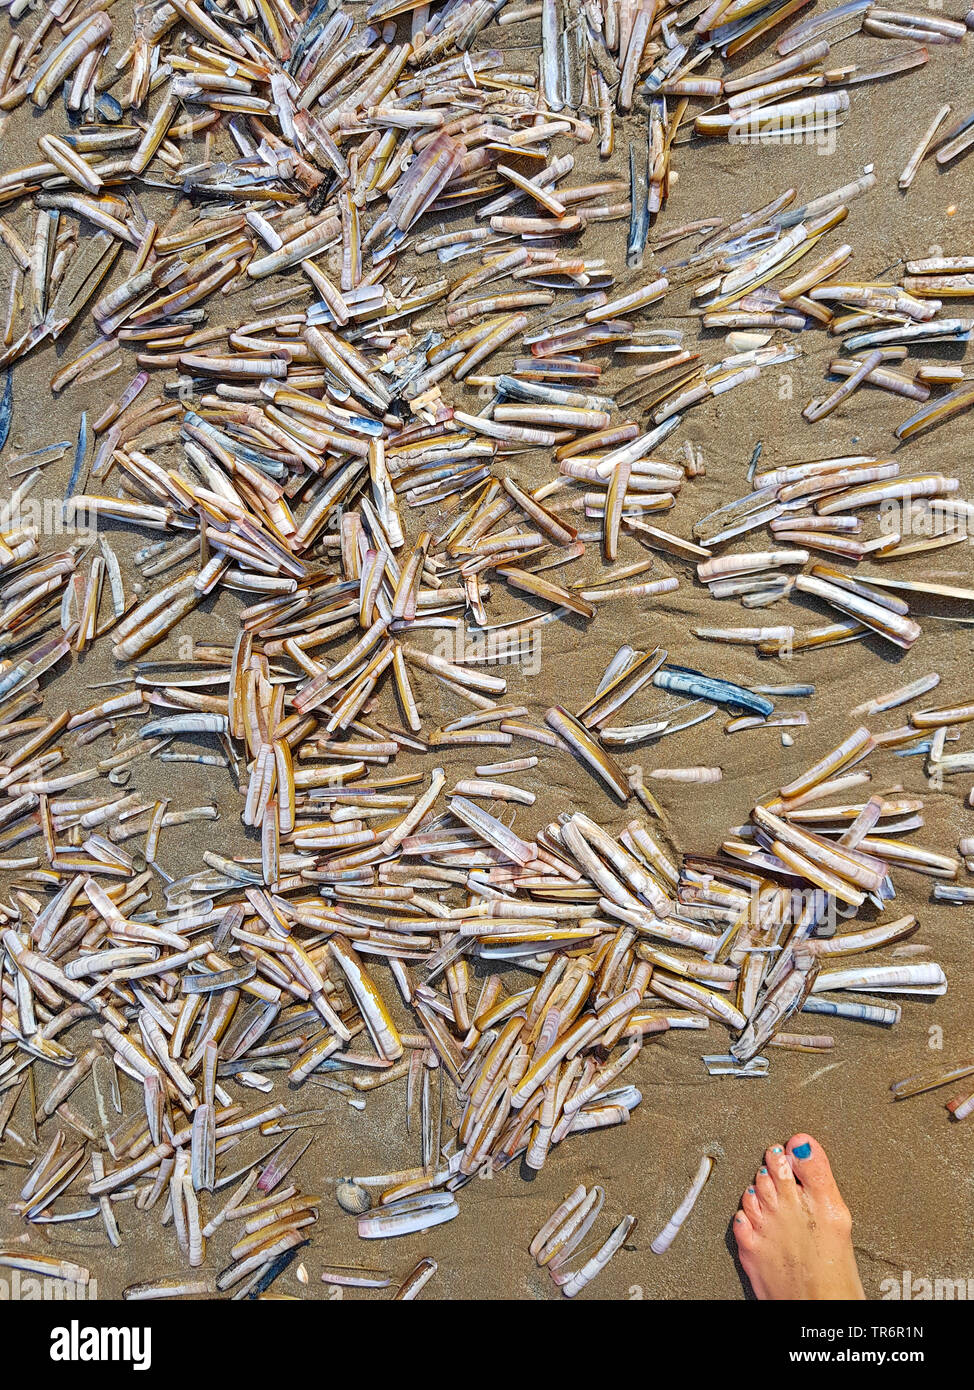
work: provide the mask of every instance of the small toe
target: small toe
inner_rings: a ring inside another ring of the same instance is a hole
[[[790,1166],[802,1186],[812,1192],[827,1192],[836,1188],[829,1161],[821,1145],[808,1134],[798,1134],[789,1139],[786,1150]]]
[[[738,1250],[739,1259],[755,1296],[759,1300],[764,1300],[768,1295],[758,1270],[760,1261],[759,1248],[761,1237],[744,1210],[738,1210],[732,1224]]]
[[[762,1168],[755,1177],[754,1186],[759,1202],[764,1210],[773,1211],[777,1209],[777,1192],[773,1181],[767,1168]]]
[[[757,1233],[744,1210],[739,1210],[735,1216],[733,1224],[733,1230],[738,1247],[743,1252],[749,1253],[754,1250],[757,1238]]]
[[[741,1201],[741,1206],[753,1227],[759,1228],[763,1221],[765,1214],[762,1210],[760,1201],[754,1188],[750,1186],[744,1194]]]
[[[778,1196],[788,1193],[794,1193],[797,1189],[793,1167],[783,1146],[777,1144],[765,1152],[765,1164]]]

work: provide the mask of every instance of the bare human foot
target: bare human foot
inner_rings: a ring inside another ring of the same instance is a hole
[[[835,1183],[827,1157],[819,1144],[807,1134],[794,1135],[785,1147],[776,1146],[766,1151],[765,1163],[744,1195],[733,1225],[741,1261],[758,1300],[863,1300],[864,1296],[851,1241],[852,1219]]]

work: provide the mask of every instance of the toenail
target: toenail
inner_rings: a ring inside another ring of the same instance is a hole
[[[755,1193],[755,1189],[753,1186],[749,1186],[747,1190],[748,1190],[749,1193],[753,1194]]]
[[[792,1152],[795,1158],[801,1160],[809,1158],[812,1151],[810,1143],[803,1143],[795,1148]]]
[[[781,1146],[775,1146],[771,1151],[775,1154],[780,1154],[784,1151]]]
[[[768,1171],[765,1166],[761,1166],[758,1172],[762,1175],[766,1175]]]
[[[744,1216],[739,1213],[735,1219],[736,1223],[741,1224],[744,1220]]]

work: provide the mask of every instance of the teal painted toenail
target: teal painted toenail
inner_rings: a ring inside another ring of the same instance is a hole
[[[783,1152],[783,1147],[777,1146],[772,1149],[772,1153],[779,1154]]]
[[[762,1175],[766,1175],[768,1170],[765,1166],[761,1166],[758,1172]]]
[[[804,1160],[810,1157],[812,1151],[810,1143],[803,1143],[795,1148],[792,1152],[794,1157],[800,1160]]]
[[[748,1190],[749,1193],[753,1194],[755,1193],[755,1189],[753,1186],[749,1186],[747,1190]]]

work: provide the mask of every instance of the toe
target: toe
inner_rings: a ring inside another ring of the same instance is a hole
[[[765,1216],[755,1188],[752,1186],[747,1189],[742,1198],[741,1205],[752,1226],[759,1229]]]
[[[823,1217],[827,1214],[838,1230],[850,1233],[853,1220],[835,1182],[827,1156],[819,1143],[807,1134],[797,1134],[788,1141],[786,1152],[789,1164],[795,1173],[805,1207],[814,1207]]]
[[[765,1211],[775,1211],[778,1205],[776,1187],[766,1167],[762,1167],[756,1176],[753,1184],[760,1204]]]
[[[757,1232],[746,1214],[743,1210],[739,1210],[734,1218],[733,1229],[738,1248],[743,1253],[750,1253],[754,1250],[757,1240]]]
[[[738,1210],[732,1223],[740,1261],[755,1296],[759,1300],[764,1300],[767,1296],[764,1284],[759,1272],[760,1256],[759,1252],[760,1236],[744,1210]]]
[[[795,1174],[784,1147],[780,1145],[776,1145],[765,1152],[765,1164],[776,1191],[776,1195],[780,1198],[795,1194],[797,1190],[797,1185],[795,1181]]]
[[[813,1192],[825,1192],[837,1190],[828,1159],[821,1145],[808,1134],[798,1134],[789,1139],[786,1150],[790,1166],[803,1187]]]

